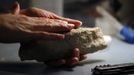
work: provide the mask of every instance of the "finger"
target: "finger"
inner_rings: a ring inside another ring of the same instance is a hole
[[[60,34],[54,33],[42,32],[44,33],[34,33],[37,34],[37,38],[45,40],[60,40],[64,39],[64,35]]]
[[[53,32],[57,32],[55,33],[60,32],[66,32],[70,31],[73,27],[72,26],[68,27],[70,26],[67,27],[63,25],[56,26],[52,25],[54,26],[46,25],[35,25],[37,26],[33,26],[31,30],[36,31],[42,31]]]
[[[81,21],[68,18],[66,18],[59,16],[55,14],[53,14],[54,18],[62,20],[67,21],[67,22],[75,25],[75,28],[77,28],[81,26],[82,24],[82,22]]]
[[[17,15],[19,14],[20,10],[20,6],[18,2],[16,1],[14,5],[13,4],[12,14]]]
[[[79,59],[76,57],[74,57],[66,61],[67,65],[72,66],[77,65],[79,63]]]
[[[31,38],[36,39],[49,40],[63,40],[64,39],[64,35],[63,34],[53,33],[43,32],[33,31],[29,31],[31,32],[27,31],[30,33],[31,37]]]
[[[78,48],[75,48],[72,53],[72,58],[68,60],[67,59],[67,64],[70,65],[75,65],[79,63],[80,56],[80,52]]]
[[[85,55],[80,55],[80,61],[81,61],[87,58],[87,56]]]
[[[63,18],[64,21],[68,21],[67,22],[75,25],[75,28],[77,28],[81,26],[82,24],[82,22],[78,20],[71,19],[67,18]]]
[[[76,58],[80,59],[80,50],[77,48],[76,48],[73,50],[72,57],[78,57]]]
[[[41,31],[54,32],[60,32],[69,31],[74,28],[74,24],[68,24],[68,22],[60,20],[53,19],[39,18],[33,18],[36,25],[33,25],[32,29],[37,31]]]
[[[73,24],[68,24],[68,27],[70,30],[74,28],[76,26]]]

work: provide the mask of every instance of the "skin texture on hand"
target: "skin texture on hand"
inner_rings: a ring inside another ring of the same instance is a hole
[[[20,13],[21,14],[28,15],[26,16],[40,17],[48,18],[53,19],[57,19],[65,21],[69,23],[70,24],[74,24],[76,29],[77,27],[81,26],[82,22],[77,20],[66,18],[59,16],[51,12],[44,10],[34,7],[30,7],[32,8],[22,10]]]
[[[56,39],[54,40],[63,39],[64,37],[64,35],[56,33],[55,32],[67,31],[71,30],[74,26],[72,25],[68,25],[68,23],[67,22],[55,19],[41,18],[24,16],[25,15],[17,15],[7,14],[4,14],[0,15],[0,35],[1,33],[0,39],[1,37],[0,41],[3,42],[21,42],[32,39],[40,39],[49,40]]]
[[[76,24],[77,23],[76,25],[74,20],[74,25],[73,23],[69,23],[69,21],[62,20],[60,19],[45,17],[39,17],[39,13],[37,12],[40,12],[41,13],[38,9],[39,8],[36,8],[37,10],[36,12],[30,12],[30,14],[34,13],[36,15],[32,16],[28,16],[27,14],[29,10],[29,9],[22,10],[23,12],[23,14],[21,13],[19,4],[16,3],[13,10],[12,14],[0,14],[0,34],[1,32],[2,36],[0,36],[0,42],[8,43],[17,42],[22,42],[29,41],[31,39],[38,39],[51,40],[55,39],[54,40],[64,39],[64,35],[62,34],[56,33],[58,32],[62,32],[69,31],[74,28],[75,28],[77,24],[78,27],[78,22],[80,27],[81,22],[76,20]],[[49,13],[45,13],[42,9],[42,12],[43,13],[48,15]],[[50,11],[50,13],[50,15],[48,16],[53,16]],[[36,17],[34,16],[37,15]],[[40,11],[41,9],[39,9]],[[25,15],[24,13],[25,11]]]

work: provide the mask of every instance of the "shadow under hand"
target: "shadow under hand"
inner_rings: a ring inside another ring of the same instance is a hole
[[[28,74],[37,74],[42,72],[46,67],[47,66],[42,63],[33,63],[29,62],[31,63],[25,62],[0,62],[0,71],[11,72],[15,73]]]
[[[85,60],[80,62],[78,65],[70,66],[66,66],[54,67],[50,67],[48,66],[45,70],[44,72],[46,73],[50,73],[51,72],[52,73],[53,72],[66,71],[73,71],[74,68],[78,66],[83,66],[87,64],[90,64],[88,65],[99,62],[103,62],[105,60],[94,59],[96,60],[92,60],[88,59],[90,60]]]
[[[50,74],[59,73],[63,71],[66,71],[73,72],[75,67],[80,66],[82,66],[86,64],[90,64],[89,65],[93,63],[101,62],[104,60],[84,60],[86,61],[81,61],[80,64],[73,66],[67,66],[53,67],[46,66],[44,63],[35,63],[21,62],[0,62],[0,71],[13,72],[14,73],[29,74],[38,74],[36,75],[43,74]]]

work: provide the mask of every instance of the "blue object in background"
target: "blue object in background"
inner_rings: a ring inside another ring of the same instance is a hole
[[[130,43],[134,43],[134,30],[127,26],[125,26],[120,30],[120,34],[124,37],[126,42]]]

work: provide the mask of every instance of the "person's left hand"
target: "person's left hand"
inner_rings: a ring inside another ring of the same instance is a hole
[[[41,9],[33,7],[32,8],[20,10],[20,7],[18,3],[15,4],[15,5],[12,13],[16,15],[20,14],[18,15],[24,15],[32,17],[42,17],[52,19],[56,19],[66,21],[71,24],[74,24],[76,29],[77,28],[80,26],[81,26],[82,22],[78,20],[71,19],[62,17],[55,14],[51,12]],[[78,64],[79,62],[80,61],[86,58],[87,57],[83,54],[80,54],[80,50],[78,48],[74,48],[76,49],[72,50],[72,57],[68,59],[58,59],[60,60],[46,62],[46,64],[58,66],[65,65],[72,66]]]

